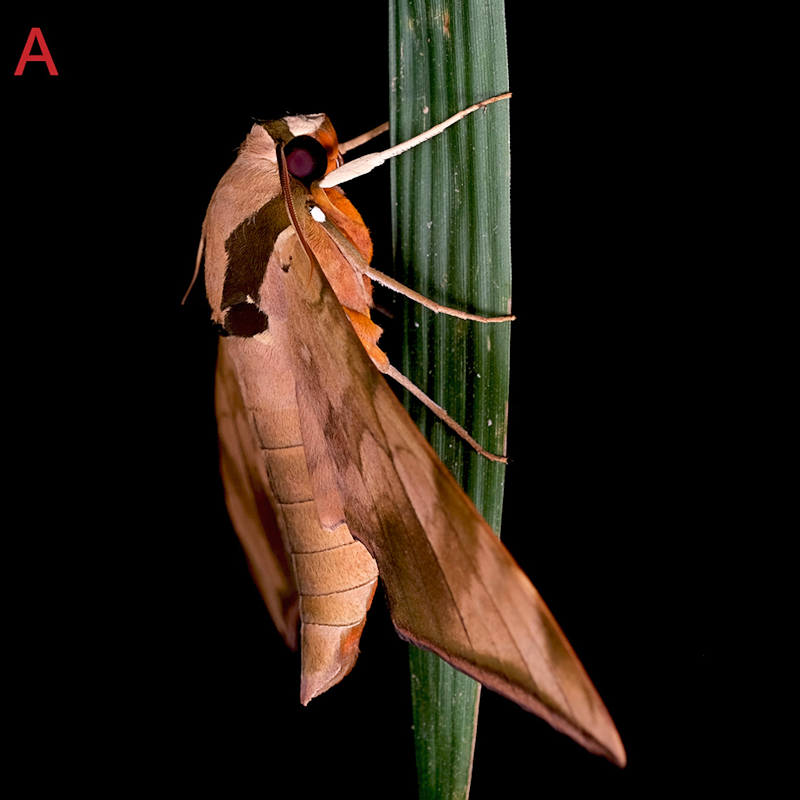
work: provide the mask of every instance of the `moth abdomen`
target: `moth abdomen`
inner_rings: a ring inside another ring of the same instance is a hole
[[[299,613],[301,624],[301,701],[304,705],[342,679],[353,667],[358,655],[358,644],[378,582],[377,564],[363,545],[354,539],[346,523],[323,525],[313,489],[301,430],[286,421],[295,419],[295,410],[282,407],[278,413],[260,407],[261,424],[259,430],[260,447],[286,549],[289,555],[299,598]]]

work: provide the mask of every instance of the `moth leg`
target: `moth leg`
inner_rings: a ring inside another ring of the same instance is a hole
[[[370,141],[379,135],[389,130],[389,122],[384,123],[361,135],[353,138],[343,143],[339,143],[338,149],[340,154],[342,155]]]
[[[392,378],[409,391],[441,420],[480,454],[490,460],[506,464],[508,458],[491,453],[486,450],[459,424],[441,407],[437,404],[405,376],[393,367],[387,360],[385,365],[378,364],[373,358],[373,362],[382,373]]]
[[[382,330],[367,317],[350,309],[343,307],[356,333],[370,358],[380,372],[396,381],[410,392],[440,419],[480,454],[493,461],[507,463],[507,459],[487,451],[458,423],[440,406],[431,399],[418,387],[390,364],[387,354],[376,344]]]
[[[463,319],[485,323],[514,321],[515,315],[488,317],[465,312],[442,305],[418,293],[391,277],[374,269],[353,244],[331,221],[326,218],[319,223],[335,243],[339,251],[355,271],[371,279],[437,313],[441,313]],[[313,186],[312,195],[316,198]]]
[[[396,280],[370,266],[363,256],[339,229],[327,219],[319,223],[335,243],[339,251],[355,271],[371,279],[435,312],[467,320],[488,323],[514,321],[515,315],[488,317],[465,312],[442,305],[413,290]]]
[[[461,319],[485,323],[508,322],[516,319],[515,315],[488,317],[469,313],[442,305],[418,293],[387,275],[376,270],[368,265],[362,265],[363,273],[372,279],[390,289],[403,295],[436,313],[441,313]]]
[[[366,155],[349,162],[326,174],[319,182],[319,187],[328,188],[349,181],[372,170],[386,161],[432,138],[468,115],[493,103],[510,98],[512,93],[508,92],[475,104],[457,113],[441,123],[435,125],[426,131],[402,143],[398,144],[383,151]]]

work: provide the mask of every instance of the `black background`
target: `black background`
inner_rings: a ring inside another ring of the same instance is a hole
[[[261,603],[226,515],[218,475],[212,391],[215,341],[201,289],[183,306],[207,201],[254,119],[326,111],[344,140],[388,118],[387,19],[381,6],[254,6],[196,18],[154,13],[39,12],[10,20],[2,32],[9,212],[6,240],[6,381],[10,508],[24,510],[8,538],[8,623],[19,757],[32,783],[52,779],[112,796],[132,786],[237,796],[253,791],[306,797],[346,790],[350,797],[415,796],[406,653],[379,598],[370,613],[357,666],[344,682],[305,709],[298,704],[299,660],[284,648]],[[613,19],[533,14],[507,8],[512,102],[514,309],[512,384],[504,540],[541,592],[579,653],[618,725],[630,759],[624,772],[592,755],[504,699],[483,693],[472,798],[608,791],[619,797],[649,797],[653,788],[712,787],[719,781],[716,715],[722,700],[714,581],[725,531],[716,512],[731,501],[716,472],[723,432],[714,385],[722,345],[699,319],[706,296],[686,234],[696,226],[706,184],[683,185],[688,138],[701,148],[706,100],[702,87],[685,85],[685,53],[642,19],[631,37]],[[389,255],[388,170],[347,191],[374,231],[379,269]],[[51,78],[42,63],[11,77],[30,29],[41,26],[60,74]]]

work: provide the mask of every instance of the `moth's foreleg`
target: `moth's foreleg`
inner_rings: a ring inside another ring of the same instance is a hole
[[[342,155],[370,141],[385,132],[389,131],[389,122],[386,122],[361,135],[351,139],[338,145],[339,153]]]
[[[474,112],[498,101],[510,98],[512,93],[508,92],[475,104],[457,113],[446,120],[434,126],[413,138],[380,152],[368,154],[345,164],[330,172],[319,181],[319,186],[323,188],[329,188],[346,182],[369,172],[386,161],[436,136],[452,125]]]

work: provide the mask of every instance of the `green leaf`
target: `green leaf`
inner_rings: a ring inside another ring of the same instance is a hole
[[[392,218],[396,276],[405,284],[445,305],[485,315],[509,314],[511,292],[509,102],[503,100],[467,117],[439,136],[392,161]],[[390,66],[391,88],[390,128],[393,144],[410,138],[474,103],[509,91],[503,0],[390,0]],[[478,324],[438,315],[408,301],[403,310],[404,332],[402,371],[458,421],[486,448],[497,454],[505,453],[511,324]],[[410,647],[410,666],[420,798],[464,798],[468,797],[480,686],[430,653]],[[439,455],[498,535],[502,512],[505,467],[481,457],[412,398],[406,397],[406,406]]]

